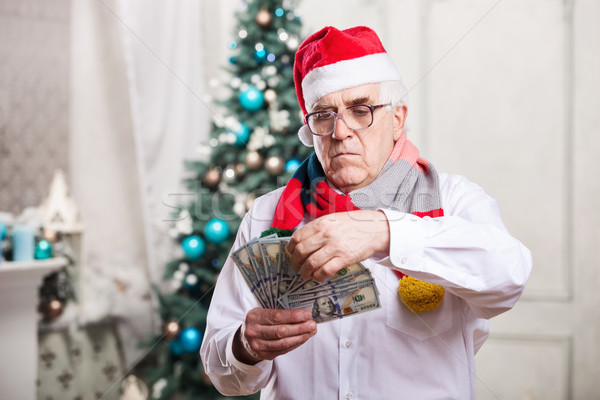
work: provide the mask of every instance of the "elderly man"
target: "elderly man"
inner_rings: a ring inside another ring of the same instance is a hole
[[[369,268],[381,293],[381,309],[317,325],[309,310],[279,310],[261,309],[232,262],[227,261],[219,278],[211,305],[201,355],[206,373],[222,394],[239,395],[261,391],[261,399],[474,399],[476,381],[474,355],[488,336],[488,319],[511,308],[520,296],[531,270],[531,253],[505,230],[495,201],[464,177],[437,173],[408,140],[404,128],[407,113],[401,77],[375,33],[365,26],[343,30],[327,27],[309,37],[298,49],[294,66],[296,90],[306,123],[298,133],[303,143],[314,146],[315,153],[304,162],[287,185],[256,200],[241,225],[233,248],[239,247],[271,226],[286,229],[296,228],[288,248],[304,279],[323,280],[347,266],[360,261]],[[437,309],[417,314],[406,307],[398,297],[398,271],[411,277],[444,287],[445,297]]]

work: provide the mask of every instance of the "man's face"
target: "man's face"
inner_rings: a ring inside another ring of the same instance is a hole
[[[319,313],[326,315],[330,315],[333,314],[333,309],[332,305],[330,301],[327,297],[322,297],[318,299],[317,300],[317,304]]]
[[[406,107],[402,106],[390,111],[384,107],[376,109],[374,113],[373,123],[369,128],[357,131],[350,130],[340,118],[337,122],[333,135],[321,136],[314,136],[314,144],[315,152],[324,170],[326,177],[338,188],[345,193],[361,188],[371,183],[377,176],[390,155],[395,142],[401,135],[406,114]],[[379,105],[379,84],[368,84],[333,93],[322,97],[314,106],[312,111],[334,111],[345,116],[347,106],[359,104]]]

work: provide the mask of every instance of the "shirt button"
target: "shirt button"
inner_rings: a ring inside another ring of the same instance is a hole
[[[400,259],[401,264],[406,264],[407,260],[407,259],[406,257],[402,257],[401,261]]]
[[[352,394],[353,393],[347,393],[346,396],[347,399],[351,399],[353,397]]]
[[[348,340],[345,344],[346,349],[347,348],[350,348],[351,346],[351,342],[349,341]]]

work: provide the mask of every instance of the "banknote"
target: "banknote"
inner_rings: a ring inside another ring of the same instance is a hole
[[[299,273],[300,266],[294,264],[291,256],[287,249],[290,237],[279,237],[271,235],[266,237],[253,239],[232,253],[231,257],[243,276],[246,283],[259,303],[264,308],[292,309],[303,308],[310,310],[315,321],[320,323],[380,308],[379,292],[376,283],[368,269],[361,262],[343,268],[322,282],[302,279]]]

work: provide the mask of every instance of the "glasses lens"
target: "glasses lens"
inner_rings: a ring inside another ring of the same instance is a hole
[[[323,111],[325,112],[319,112],[309,115],[307,122],[310,129],[314,134],[321,135],[325,135],[331,133],[333,129],[335,121],[335,116],[333,112]]]
[[[364,105],[356,105],[348,108],[346,114],[345,112],[344,118],[349,128],[354,130],[363,129],[368,127],[372,124],[373,120],[373,115],[371,110],[368,106]]]

